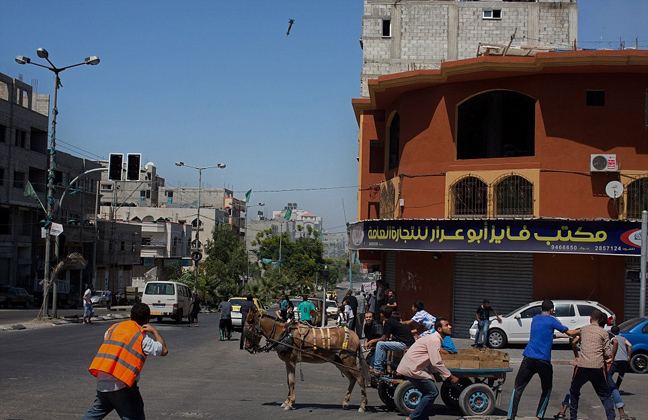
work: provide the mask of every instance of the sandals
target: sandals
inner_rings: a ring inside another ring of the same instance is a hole
[[[628,415],[623,415],[619,417],[619,420],[636,420],[636,418]]]
[[[554,419],[566,419],[566,415],[567,414],[560,412],[555,415],[554,414]]]

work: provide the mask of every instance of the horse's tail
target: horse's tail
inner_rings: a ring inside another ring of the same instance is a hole
[[[357,354],[361,371],[361,372],[365,386],[370,386],[371,382],[371,378],[368,364],[364,356],[361,345],[358,349]]]

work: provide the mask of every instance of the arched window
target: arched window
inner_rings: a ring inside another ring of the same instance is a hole
[[[495,216],[532,216],[534,208],[533,197],[533,184],[523,177],[516,175],[507,175],[500,182],[496,181],[495,198]]]
[[[483,181],[476,177],[472,176],[466,176],[458,181],[452,187],[451,196],[452,202],[453,216],[471,216],[482,217],[487,215],[487,193],[488,187]]]
[[[506,157],[535,156],[535,99],[517,92],[499,90],[486,92],[475,96],[462,103],[458,108],[457,153],[457,159],[497,158]]]
[[[389,127],[389,148],[388,165],[388,169],[392,169],[398,166],[399,162],[400,152],[400,117],[397,112],[393,117],[391,123]]]
[[[627,196],[626,219],[641,219],[641,214],[643,210],[648,210],[648,176],[634,181],[627,185]]]

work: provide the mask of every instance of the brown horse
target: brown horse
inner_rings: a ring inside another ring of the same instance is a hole
[[[361,388],[362,400],[358,412],[365,412],[367,399],[365,383],[369,381],[369,372],[367,364],[363,357],[359,338],[354,332],[344,328],[318,328],[309,326],[305,324],[284,324],[271,317],[258,315],[250,311],[244,325],[245,348],[252,353],[275,350],[281,360],[285,362],[288,386],[288,397],[281,406],[285,410],[291,410],[295,401],[295,371],[297,362],[316,363],[333,363],[350,382],[342,404],[343,409],[348,409],[351,393],[357,381]],[[259,343],[262,337],[266,338],[266,345],[262,348]]]

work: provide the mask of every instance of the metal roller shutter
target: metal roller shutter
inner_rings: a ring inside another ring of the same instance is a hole
[[[386,251],[386,255],[385,268],[386,270],[383,279],[388,286],[393,290],[394,290],[396,282],[396,257],[397,251]]]
[[[640,257],[626,257],[626,272],[625,281],[624,308],[623,321],[639,316],[640,296],[640,274],[641,270],[640,261]],[[621,322],[621,317],[617,313],[617,323]]]
[[[454,305],[453,336],[461,338],[469,338],[469,329],[475,319],[475,311],[485,298],[490,300],[492,306],[501,316],[531,301],[532,297],[533,259],[533,254],[509,253],[458,253],[455,258]]]

